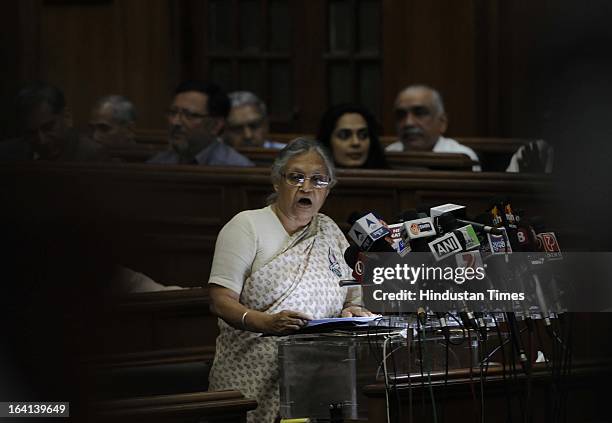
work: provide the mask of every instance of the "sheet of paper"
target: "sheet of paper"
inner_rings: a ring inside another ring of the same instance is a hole
[[[379,318],[381,316],[372,316],[368,317],[343,317],[333,318],[315,319],[308,322],[305,327],[313,327],[325,324],[343,323],[344,324],[352,324],[356,326],[366,326],[370,322]]]

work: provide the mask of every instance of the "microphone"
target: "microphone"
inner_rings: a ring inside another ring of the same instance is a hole
[[[505,218],[505,223],[508,228],[512,229],[516,229],[517,227],[517,221],[515,213],[513,211],[512,207],[511,202],[509,199],[505,199],[502,204],[504,213],[502,217]]]
[[[349,235],[356,245],[351,245],[344,251],[344,258],[347,265],[353,269],[352,275],[355,280],[340,280],[340,286],[362,285],[363,278],[366,256],[362,253],[367,252],[396,252],[396,250],[389,244],[385,238],[390,236],[390,231],[381,222],[381,218],[372,212],[362,215],[354,211],[348,219],[352,224]]]
[[[527,223],[524,217],[524,211],[517,211],[516,217],[517,219],[517,239],[519,251],[526,252],[537,252],[537,237],[535,232],[532,226]]]
[[[448,212],[437,217],[437,225],[442,232],[449,232],[454,231],[460,234],[465,244],[461,243],[465,251],[476,249],[480,246],[480,241],[473,226],[470,221],[456,219],[454,215]],[[460,227],[459,224],[465,225]]]
[[[432,219],[423,213],[418,213],[412,210],[403,213],[402,216],[404,221],[401,231],[401,236],[405,243],[409,245],[412,251],[419,252],[430,252],[426,242],[434,237],[435,237],[437,233]]]
[[[431,217],[440,218],[445,215],[449,214],[455,217],[457,223],[464,225],[471,225],[480,232],[488,233],[492,233],[497,235],[501,235],[501,232],[497,228],[468,220],[466,218],[466,207],[461,205],[451,204],[447,204],[431,208]]]
[[[430,217],[434,218],[446,213],[451,213],[455,216],[459,218],[465,218],[466,210],[466,206],[458,205],[450,203],[430,208]]]
[[[359,286],[362,284],[356,280],[340,280],[339,282],[339,286],[341,287],[350,286]]]
[[[402,222],[390,224],[387,226],[390,231],[390,237],[393,242],[392,246],[399,256],[404,257],[412,250],[410,243],[402,237],[403,221]]]
[[[355,220],[349,232],[349,236],[361,251],[394,252],[395,251],[384,238],[389,236],[390,232],[373,213],[368,213],[363,216]]]
[[[355,281],[345,280],[340,280],[340,286],[357,285],[361,284],[363,280],[363,258],[362,254],[358,248],[354,245],[350,245],[344,252],[344,257],[345,261],[350,268],[353,269],[352,275]]]
[[[426,217],[419,217],[410,220],[403,223],[402,233],[404,234],[404,238],[411,240],[430,237],[436,235],[437,233],[432,220],[430,217],[424,216]]]
[[[559,244],[556,236],[554,232],[543,232],[536,234],[537,243],[539,247],[540,251],[546,252],[547,258],[551,260],[559,260],[563,258],[561,252]]]
[[[535,233],[535,244],[538,251],[547,253],[546,255],[548,259],[555,260],[559,260],[563,258],[557,237],[555,233],[546,230],[542,217],[534,217],[531,221],[534,235]]]
[[[440,312],[435,312],[435,314],[439,322],[440,327],[443,334],[446,340],[450,339],[450,331],[446,317],[446,313]]]
[[[492,226],[497,227],[503,225],[503,219],[501,215],[501,210],[500,205],[503,201],[500,197],[495,197],[492,201],[490,206],[488,210],[487,210],[491,224]]]
[[[440,261],[457,253],[463,251],[463,249],[457,236],[454,232],[450,232],[440,237],[435,239],[427,244],[434,257],[436,261]],[[461,233],[458,234],[463,237]]]
[[[353,269],[352,276],[355,279],[344,280],[340,280],[339,283],[340,286],[352,286],[359,285],[364,286],[364,277],[365,263],[368,257],[354,245],[350,245],[344,252],[344,258],[347,265],[352,269]]]
[[[470,225],[475,229],[482,233],[485,233],[497,235],[503,235],[503,231],[498,228],[471,221],[466,220],[462,219],[457,219],[457,220],[460,224],[469,225]]]
[[[528,374],[530,366],[530,363],[524,350],[520,336],[520,331],[516,319],[515,312],[506,312],[505,314],[512,342],[518,355],[519,360],[522,368],[525,373]]]
[[[532,227],[532,231],[535,236],[535,246],[537,251],[545,253],[546,259],[551,261],[562,260],[563,258],[557,238],[554,232],[546,231],[542,217],[535,217],[531,219]],[[533,276],[536,289],[536,293],[547,329],[551,328],[551,319],[555,319],[555,313],[549,313],[545,299],[542,290],[542,286],[537,273],[534,272]],[[554,275],[548,282],[551,287],[547,292],[558,292]]]

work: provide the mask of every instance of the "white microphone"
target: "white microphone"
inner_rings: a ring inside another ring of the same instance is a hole
[[[349,236],[355,243],[361,251],[369,251],[373,249],[372,247],[376,244],[380,247],[381,242],[376,242],[380,240],[389,247],[384,250],[392,252],[394,251],[390,245],[383,239],[390,234],[389,230],[385,227],[373,213],[368,213],[354,222],[349,232]],[[379,248],[375,248],[376,251]]]

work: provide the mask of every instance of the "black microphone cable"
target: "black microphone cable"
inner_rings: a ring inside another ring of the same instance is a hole
[[[394,371],[395,379],[393,386],[394,388],[396,403],[395,402],[396,417],[396,421],[399,423],[403,422],[402,416],[401,401],[399,391],[397,388],[398,373],[397,368],[396,356],[395,352],[403,346],[400,345],[392,351],[392,362]],[[408,337],[408,333],[406,331],[406,338]]]
[[[401,401],[398,388],[397,387],[398,374],[397,367],[396,356],[395,352],[403,347],[400,340],[400,345],[393,349],[389,354],[392,360],[394,379],[394,381],[390,388],[392,389],[395,395],[395,407],[391,408],[392,416],[392,421],[397,421],[395,422],[401,423],[402,421]],[[407,328],[405,334],[405,340],[409,337]],[[395,413],[392,412],[395,410]]]
[[[525,421],[524,404],[522,395],[520,395],[521,390],[520,383],[518,379],[518,374],[516,364],[516,359],[519,355],[516,344],[513,340],[512,330],[509,325],[507,321],[506,321],[509,334],[509,342],[511,353],[510,365],[511,373],[511,379],[516,390],[519,394],[517,396],[519,401],[519,405],[521,421]],[[506,317],[507,315],[510,313],[506,313]]]
[[[449,357],[450,345],[449,338],[445,338],[445,364],[444,383],[442,399],[442,404],[446,404],[447,390],[448,383],[449,367]],[[446,414],[445,412],[446,408],[444,405],[442,408],[442,421],[445,421]]]
[[[474,408],[475,417],[477,422],[481,420],[479,415],[480,413],[478,407],[478,401],[476,397],[474,378],[473,370],[473,366],[471,362],[469,364],[469,377],[470,381],[469,384],[472,396],[472,401]],[[471,335],[469,326],[466,326],[467,332],[468,345],[470,361],[473,359],[474,355]],[[476,333],[476,337],[478,336]]]
[[[404,346],[400,343],[398,347],[392,348],[391,352],[387,353],[387,343],[390,342],[399,337],[403,337],[402,333],[396,334],[387,334],[382,344],[382,360],[377,356],[378,352],[378,348],[372,345],[372,333],[369,326],[366,335],[367,335],[368,345],[369,349],[375,357],[377,363],[378,363],[376,374],[378,378],[378,373],[381,367],[383,368],[383,372],[385,388],[385,392],[387,411],[387,419],[389,422],[397,420],[396,412],[391,419],[392,408],[389,399],[389,393],[395,390],[396,398],[396,407],[400,414],[399,408],[401,405],[397,388],[397,378],[398,380],[397,368],[395,362],[395,352]],[[387,360],[392,356],[394,383],[389,383],[389,373],[387,369]],[[375,320],[376,324],[375,327],[384,322],[383,318]],[[374,336],[376,345],[380,336]],[[378,331],[373,332],[378,335]],[[389,327],[391,323],[389,319]],[[406,338],[408,336],[406,330]]]
[[[512,406],[508,383],[507,379],[506,370],[507,360],[504,346],[506,345],[507,341],[504,341],[499,324],[494,312],[491,315],[493,320],[500,344],[498,349],[501,349],[502,363],[502,381],[507,404],[507,421],[512,422]]]
[[[536,324],[535,328],[535,332],[540,351],[542,351],[542,355],[544,359],[545,366],[547,370],[550,370],[550,361],[547,355],[546,347],[544,343],[541,331],[541,324]],[[544,320],[540,320],[541,323]]]
[[[424,396],[425,388],[424,368],[423,349],[423,344],[421,322],[417,317],[416,321],[417,327],[417,340],[419,359],[419,365],[421,380],[421,393],[422,391],[421,400],[421,411],[424,412],[425,408],[425,394]]]
[[[489,360],[484,361],[484,355],[487,348],[487,336],[482,336],[482,332],[479,339],[477,335],[478,343],[478,354],[480,365],[480,382],[481,404],[481,422],[484,423],[485,419],[485,396],[484,392],[485,388],[486,377],[488,370],[489,364]]]
[[[573,322],[573,313],[564,313],[562,316],[565,327],[565,346],[563,358],[562,369],[563,384],[562,386],[561,408],[560,413],[565,423],[567,420],[567,408],[568,384],[571,373],[572,350]]]
[[[437,416],[437,411],[434,393],[433,391],[433,387],[431,382],[431,378],[432,364],[434,363],[430,363],[430,364],[427,368],[428,386],[431,400],[432,404],[433,420],[434,423],[438,423]],[[425,330],[423,330],[423,342],[426,342],[426,339]],[[431,354],[428,355],[431,357]]]
[[[412,336],[407,337],[408,345],[407,351],[408,355],[408,364],[409,368],[408,375],[408,405],[409,419],[409,423],[413,423],[414,419],[413,408],[413,398],[411,374],[412,374],[411,369],[412,364],[411,359],[412,340],[413,340]]]
[[[561,365],[563,354],[563,350],[562,348],[563,342],[559,337],[554,328],[555,325],[561,325],[561,319],[555,319],[556,321],[552,324],[551,324],[549,332],[553,338],[553,375],[552,384],[554,389],[553,392],[554,398],[552,410],[553,418],[555,422],[559,422],[559,417],[561,405],[560,404],[562,395],[561,376]]]
[[[552,413],[554,422],[559,422],[561,406],[562,390],[563,390],[561,376],[562,372],[561,368],[563,353],[562,344],[563,346],[563,341],[558,336],[554,328],[555,325],[561,325],[561,319],[554,319],[557,321],[550,325],[550,334],[553,335],[553,377],[552,381],[553,395],[553,399]]]
[[[496,330],[500,339],[500,344],[490,352],[482,362],[483,363],[488,363],[497,351],[501,350],[502,358],[503,373],[502,373],[508,406],[510,421],[513,420],[511,411],[512,407],[511,401],[512,397],[509,392],[507,381],[512,381],[519,386],[518,374],[516,370],[516,363],[513,358],[509,363],[508,368],[512,370],[511,376],[507,378],[506,371],[506,367],[507,359],[505,353],[505,346],[508,345],[514,350],[514,344],[510,337],[503,341],[502,333],[497,320],[494,314],[492,314],[496,326]],[[521,406],[521,414],[523,417],[523,421],[525,415],[523,411],[523,397],[519,394],[519,398]],[[528,328],[520,329],[520,334],[524,333]],[[514,358],[514,352],[510,355]],[[519,388],[516,392],[520,392]]]
[[[450,340],[450,330],[448,326],[445,312],[434,312],[440,324],[440,330],[443,335],[444,339],[445,351],[445,361],[444,382],[441,399],[441,422],[445,422],[446,412],[445,414],[446,406],[445,408],[447,394],[447,390],[449,370],[449,362]]]
[[[530,328],[527,324],[528,332],[528,351],[527,356],[530,364],[527,366],[527,370],[525,402],[526,405],[525,410],[525,421],[530,423],[532,419],[531,415],[532,405],[532,371],[531,360],[533,332],[533,327]]]

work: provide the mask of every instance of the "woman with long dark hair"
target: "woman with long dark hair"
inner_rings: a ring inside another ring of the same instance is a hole
[[[343,104],[332,107],[325,112],[320,122],[317,138],[332,154],[336,166],[346,168],[362,168],[375,169],[388,168],[383,149],[378,138],[378,124],[372,113],[366,108],[360,105],[352,104]]]

